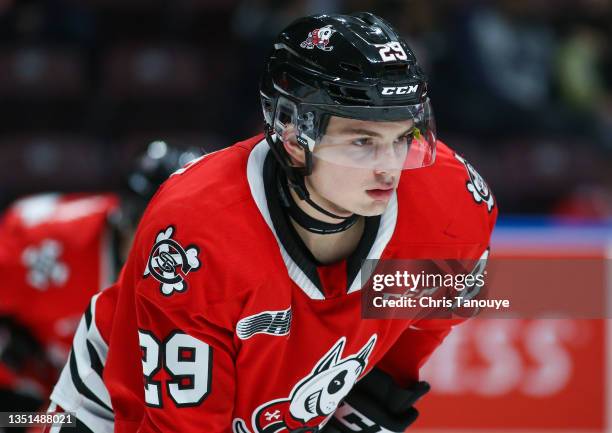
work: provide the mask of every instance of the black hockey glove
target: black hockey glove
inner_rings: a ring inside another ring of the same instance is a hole
[[[390,375],[375,367],[371,372],[358,382],[340,405],[328,423],[320,432],[325,433],[375,433],[402,432],[418,418],[418,412],[413,406],[417,400],[429,391],[430,385],[423,381],[418,382],[405,389],[396,385]]]

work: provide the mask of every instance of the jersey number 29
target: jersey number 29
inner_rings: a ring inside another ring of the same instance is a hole
[[[141,349],[143,353],[142,364],[144,378],[145,404],[152,407],[162,407],[161,388],[161,381],[152,380],[163,366],[170,377],[166,382],[167,393],[177,407],[187,407],[200,405],[209,393],[212,373],[212,348],[207,344],[181,331],[173,331],[162,343],[148,330],[139,330],[139,340]]]

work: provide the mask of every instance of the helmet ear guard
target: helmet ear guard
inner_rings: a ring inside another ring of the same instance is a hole
[[[298,112],[298,104],[283,96],[279,96],[275,101],[275,105],[271,100],[266,101],[270,106],[270,110],[267,117],[271,120],[266,119],[266,136],[275,156],[284,162],[282,166],[287,168],[286,171],[290,181],[295,184],[297,179],[290,172],[296,172],[302,178],[312,173],[312,153],[316,139],[320,135],[316,132],[315,122],[316,118],[314,112],[307,112],[300,115]],[[287,129],[291,125],[293,125],[295,132],[296,143],[302,148],[305,154],[304,166],[300,167],[294,165],[290,157],[284,148],[284,141]]]
[[[264,132],[266,140],[275,157],[279,162],[287,178],[289,184],[295,191],[301,200],[305,200],[309,199],[309,194],[305,184],[305,177],[312,173],[312,153],[309,149],[308,144],[300,136],[296,136],[296,142],[304,151],[305,160],[304,161],[304,166],[295,166],[288,152],[284,149],[283,132],[279,133],[267,123],[264,126]]]
[[[296,136],[300,145],[305,146],[310,153],[314,150],[315,140],[318,134],[315,131],[315,116],[313,112],[308,112],[303,114],[299,114],[297,104],[283,96],[278,96],[274,114],[274,129],[278,137],[283,137],[286,130],[292,124],[296,132]]]

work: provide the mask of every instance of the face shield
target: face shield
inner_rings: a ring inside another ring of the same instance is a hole
[[[290,101],[281,99],[276,110],[275,128],[281,128],[289,123],[297,125],[296,133],[298,140],[307,146],[312,153],[314,164],[317,160],[343,167],[391,171],[426,167],[434,163],[436,140],[434,116],[428,98],[422,103],[411,105],[378,107],[350,106],[323,104],[299,104],[299,108]]]

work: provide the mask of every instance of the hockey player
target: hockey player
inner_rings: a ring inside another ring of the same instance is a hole
[[[347,15],[320,15],[298,19],[280,34],[265,65],[260,89],[265,122],[265,133],[199,159],[169,179],[152,200],[140,223],[130,255],[117,283],[93,298],[75,336],[72,354],[53,393],[51,410],[76,411],[80,432],[229,432],[240,433],[386,431],[401,432],[417,418],[413,403],[428,390],[428,384],[419,381],[418,369],[449,332],[451,320],[361,320],[361,262],[365,259],[485,258],[497,211],[490,189],[469,163],[436,139],[426,80],[409,47],[386,22],[370,13]]]
[[[115,281],[120,267],[126,256],[137,221],[151,195],[168,175],[198,155],[169,147],[163,142],[153,142],[145,154],[139,156],[127,180],[128,188],[124,194],[41,194],[18,200],[2,216],[0,224],[0,268],[5,277],[0,289],[0,406],[5,410],[37,410],[45,402],[67,358],[76,328],[84,309],[93,294]]]

